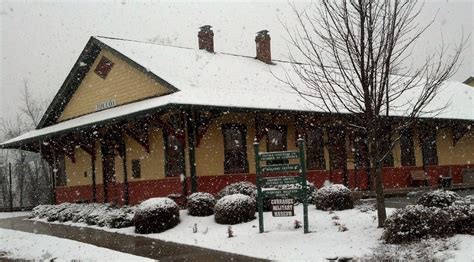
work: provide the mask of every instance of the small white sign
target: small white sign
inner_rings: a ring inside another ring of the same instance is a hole
[[[96,104],[96,111],[97,111],[113,107],[116,105],[116,100],[114,99],[108,99],[110,100],[103,101]]]

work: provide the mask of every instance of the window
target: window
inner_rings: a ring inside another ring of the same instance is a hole
[[[267,151],[269,152],[280,151],[286,151],[287,149],[287,127],[282,125],[275,125],[268,127],[267,138]],[[267,164],[271,165],[274,164],[283,164],[288,163],[288,160],[276,160],[272,161],[267,161]]]
[[[414,144],[413,141],[413,130],[411,129],[404,129],[406,130],[402,130],[400,138],[401,158],[401,165],[404,166],[415,166]]]
[[[309,169],[324,170],[325,168],[324,148],[323,135],[323,128],[309,128],[305,130],[306,140],[306,152],[307,168]]]
[[[346,133],[344,128],[335,126],[337,127],[332,127],[328,128],[328,147],[330,162],[330,169],[332,170],[339,169],[343,170],[346,166],[346,156],[345,135]]]
[[[436,138],[436,130],[426,130],[422,139],[422,144],[421,142],[422,147],[423,163],[425,165],[437,165],[438,163],[437,151]]]
[[[185,167],[184,144],[184,140],[179,138],[172,132],[164,132],[165,140],[165,151],[166,165],[165,163],[166,176],[178,176],[184,173]]]
[[[387,126],[382,129],[383,130],[381,135],[382,135],[379,149],[380,148],[379,152],[381,157],[385,155],[386,155],[383,161],[382,162],[382,167],[392,167],[394,166],[394,162],[392,150],[391,146],[392,140],[392,132],[390,126]]]
[[[362,169],[367,168],[370,166],[370,162],[368,156],[368,152],[367,137],[366,133],[359,131],[360,132],[355,132],[354,136],[354,140],[353,142],[355,167],[358,169]]]
[[[104,56],[103,55],[101,59],[99,62],[96,67],[94,71],[97,75],[104,79],[106,78],[108,74],[111,70],[114,64],[114,63]]]
[[[233,124],[222,125],[222,130],[224,138],[224,170],[225,174],[238,173],[248,173],[248,165],[246,145],[246,129],[245,125]]]
[[[135,159],[133,160],[132,161],[132,177],[135,178],[139,178],[141,177],[141,173],[140,160],[136,159]]]
[[[63,155],[62,157],[58,157],[56,161],[56,166],[55,181],[56,186],[66,186],[67,184],[67,180],[65,166],[65,160]]]

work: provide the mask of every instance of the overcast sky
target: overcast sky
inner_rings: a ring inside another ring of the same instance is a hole
[[[133,1],[122,0],[112,1],[1,1],[0,14],[1,43],[0,48],[0,118],[11,118],[18,112],[20,92],[26,79],[34,95],[42,99],[52,99],[66,77],[90,36],[100,35],[142,40],[159,40],[175,45],[190,47],[197,47],[197,35],[198,27],[204,24],[213,25],[215,34],[215,51],[248,55],[255,55],[254,33],[263,29],[268,29],[272,37],[272,54],[274,58],[285,58],[288,52],[285,36],[280,20],[291,25],[292,14],[287,1],[274,2],[199,2]],[[422,58],[439,44],[442,36],[448,43],[459,38],[462,32],[468,34],[473,32],[474,1],[433,0],[426,2],[419,22],[426,22],[438,12],[435,23],[425,35],[415,51],[414,58]],[[454,79],[461,81],[474,74],[473,58],[474,54],[473,35],[470,45],[463,55],[464,61]]]

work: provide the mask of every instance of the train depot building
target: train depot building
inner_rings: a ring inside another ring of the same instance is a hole
[[[245,56],[214,52],[213,33],[209,26],[203,26],[198,34],[199,48],[184,48],[137,41],[104,37],[91,37],[36,129],[1,144],[0,148],[13,148],[37,152],[53,167],[56,202],[113,202],[121,204],[135,204],[152,197],[160,196],[183,197],[192,192],[201,191],[216,193],[226,185],[238,181],[255,181],[255,160],[253,146],[255,140],[260,142],[260,152],[296,150],[298,136],[304,137],[308,180],[320,188],[326,180],[336,183],[343,183],[353,190],[370,190],[367,159],[363,139],[345,123],[352,115],[327,113],[305,99],[278,78],[292,71],[291,62],[271,59],[270,36],[267,31],[260,31],[255,38],[257,56]],[[385,188],[401,188],[423,186],[438,186],[441,177],[450,177],[453,184],[472,183],[470,175],[474,166],[474,88],[458,82],[448,82],[439,96],[439,102],[450,101],[449,107],[437,116],[420,118],[416,125],[398,134],[391,132],[390,123],[404,119],[396,116],[387,120],[387,132],[379,135],[386,136],[387,144],[395,137],[401,138],[384,162],[383,181]],[[427,181],[420,181],[413,175],[417,169],[428,176]]]

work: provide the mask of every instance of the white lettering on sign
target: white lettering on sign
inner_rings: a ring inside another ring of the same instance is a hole
[[[290,198],[286,198],[288,199],[271,199],[272,211],[272,215],[275,217],[281,217],[294,216],[294,199]]]
[[[108,99],[110,100],[103,101],[96,104],[96,111],[97,111],[113,107],[116,105],[116,100],[114,99]]]

